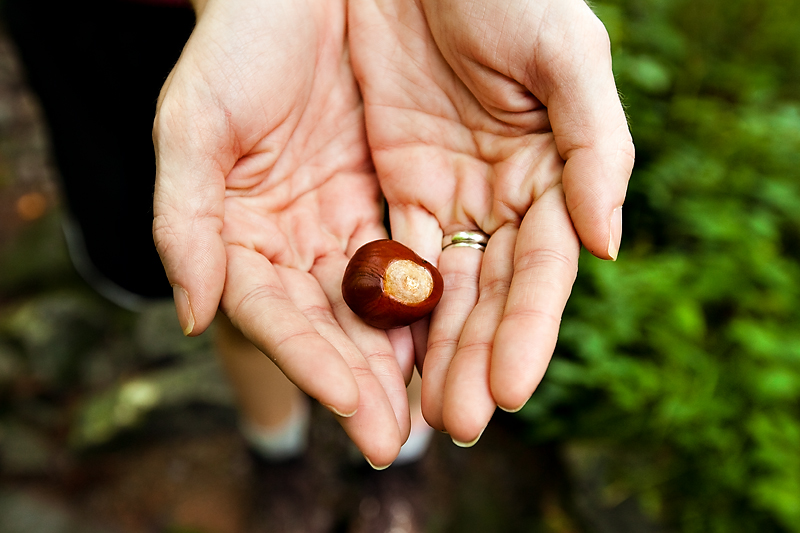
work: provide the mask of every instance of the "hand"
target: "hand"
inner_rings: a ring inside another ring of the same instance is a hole
[[[607,36],[602,26],[581,0],[500,1],[465,2],[461,0],[350,0],[349,17],[353,67],[364,97],[368,137],[378,175],[389,205],[393,236],[438,265],[445,279],[445,293],[431,320],[426,342],[424,326],[416,326],[414,334],[423,373],[423,412],[430,425],[448,431],[455,442],[470,443],[479,437],[497,405],[506,410],[519,410],[540,382],[554,350],[560,319],[577,272],[579,241],[601,258],[616,258],[621,228],[621,208],[633,161],[633,146],[614,84]],[[485,254],[465,247],[441,252],[441,235],[464,229],[478,229],[491,235]]]
[[[364,242],[384,237],[379,189],[366,146],[361,102],[346,52],[344,0],[322,2],[245,0],[237,2],[210,0],[199,16],[196,28],[161,94],[154,130],[157,161],[154,237],[176,297],[176,303],[186,334],[197,335],[209,326],[219,305],[239,330],[278,365],[295,384],[335,412],[352,439],[373,465],[391,464],[410,430],[404,379],[396,358],[401,358],[385,333],[362,324],[343,303],[340,285],[347,258]],[[395,338],[397,346],[408,345],[406,359],[412,361],[411,342]]]

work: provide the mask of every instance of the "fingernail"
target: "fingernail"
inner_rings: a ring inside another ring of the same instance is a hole
[[[462,448],[470,448],[472,447],[478,442],[482,435],[485,428],[484,428],[477,437],[473,440],[469,442],[465,442],[459,441],[454,438],[450,437],[455,445],[458,446]]]
[[[622,205],[613,211],[610,223],[610,234],[608,250],[608,254],[612,260],[616,260],[617,258],[621,241],[622,225]]]
[[[195,325],[195,321],[189,300],[188,292],[180,286],[176,284],[172,285],[175,304],[177,313],[184,335],[190,335]]]
[[[331,405],[324,404],[322,405],[334,414],[334,415],[345,418],[349,418],[355,415],[357,411],[357,409],[353,411],[350,413],[343,413]]]
[[[525,403],[523,403],[523,404],[515,408],[505,408],[501,406],[498,406],[500,409],[508,413],[515,413],[521,410],[525,405]]]
[[[393,463],[390,463],[384,466],[377,466],[372,463],[365,455],[364,457],[365,459],[370,466],[372,468],[377,471],[379,471],[387,469]]]

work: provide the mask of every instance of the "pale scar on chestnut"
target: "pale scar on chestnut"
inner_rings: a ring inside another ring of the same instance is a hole
[[[405,246],[395,241],[385,239],[370,242],[358,249],[349,262],[343,278],[342,291],[345,302],[367,324],[383,329],[391,329],[406,326],[428,315],[440,300],[443,290],[443,281],[441,275],[433,265]]]
[[[387,267],[384,276],[384,290],[388,295],[405,304],[412,305],[424,302],[432,294],[434,284],[432,275],[426,268],[410,260],[397,260],[391,262]]]

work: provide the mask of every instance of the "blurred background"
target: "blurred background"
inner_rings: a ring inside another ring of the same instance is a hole
[[[565,314],[556,355],[539,390],[518,415],[498,415],[476,447],[463,451],[438,434],[421,464],[374,473],[352,464],[346,439],[334,421],[317,409],[308,464],[302,473],[275,480],[272,488],[312,477],[317,485],[301,502],[307,515],[319,516],[320,531],[543,532],[800,532],[800,79],[800,3],[781,0],[608,0],[592,4],[611,36],[615,71],[637,148],[637,159],[625,207],[623,246],[616,264],[583,255],[579,277]],[[269,520],[288,510],[273,501],[239,437],[230,392],[217,367],[207,334],[190,340],[181,335],[171,302],[153,303],[137,314],[116,307],[93,292],[72,269],[61,228],[62,205],[45,122],[7,33],[0,31],[0,529],[3,533],[120,532],[216,532],[275,531]]]

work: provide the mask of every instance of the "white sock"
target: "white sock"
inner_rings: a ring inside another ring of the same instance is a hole
[[[307,401],[303,401],[280,426],[273,428],[265,428],[246,420],[240,420],[240,431],[252,449],[267,459],[276,461],[285,460],[302,455],[306,450],[308,438],[308,428],[310,420],[310,407]]]

